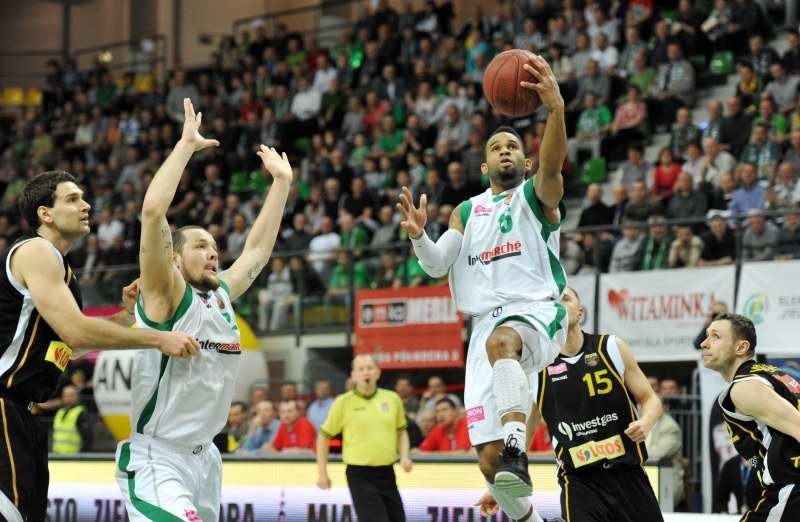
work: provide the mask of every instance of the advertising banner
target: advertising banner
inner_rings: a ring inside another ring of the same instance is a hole
[[[735,266],[602,274],[600,280],[599,313],[599,330],[620,336],[629,344],[640,362],[695,360],[699,355],[693,347],[693,342],[703,325],[707,314],[713,302],[722,301],[729,305],[733,305]]]
[[[460,367],[464,365],[462,332],[463,321],[452,300],[448,286],[356,291],[355,320],[355,354],[372,354],[376,356],[381,367],[385,369],[403,369]]]
[[[345,466],[339,462],[330,462],[329,471],[333,486],[329,491],[316,488],[317,472],[315,463],[302,461],[275,461],[243,462],[225,461],[223,467],[223,483],[220,522],[340,522],[357,520],[344,474]],[[511,521],[505,516],[483,518],[474,504],[485,491],[485,483],[475,462],[426,463],[418,461],[410,473],[403,472],[398,466],[395,471],[408,522],[470,522]],[[50,461],[51,479],[48,513],[50,522],[126,522],[125,505],[114,478],[114,462],[109,461]],[[555,464],[531,463],[530,470],[535,487],[533,503],[544,518],[557,518],[560,513],[559,494]],[[656,492],[658,492],[658,467],[646,466],[646,471]]]
[[[800,287],[797,283],[800,279],[800,261],[783,261],[779,262],[747,262],[742,265],[737,301],[737,312],[749,317],[756,326],[757,336],[757,351],[764,354],[797,356],[798,351],[797,334],[800,323]]]

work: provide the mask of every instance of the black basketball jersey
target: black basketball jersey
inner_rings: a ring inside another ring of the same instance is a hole
[[[614,336],[584,334],[584,341],[580,352],[572,357],[560,355],[547,367],[538,373],[534,387],[537,406],[548,427],[556,455],[562,467],[568,470],[582,470],[607,463],[640,465],[648,458],[644,443],[635,443],[623,433],[629,424],[638,418],[637,411],[623,380],[624,366]]]
[[[723,411],[723,417],[732,441],[741,456],[750,460],[764,486],[800,483],[800,443],[793,438],[737,411],[730,396],[730,389],[734,384],[747,380],[757,380],[769,386],[779,395],[795,407],[800,408],[800,383],[793,377],[781,371],[775,366],[758,363],[753,359],[742,364],[737,370],[731,384],[719,397],[719,403]]]
[[[0,259],[2,266],[0,273],[0,396],[24,402],[43,402],[50,399],[70,358],[71,348],[63,342],[35,308],[29,291],[16,280],[10,270],[10,256],[19,246],[34,238],[24,238],[14,243]],[[79,306],[83,306],[78,282],[66,260],[54,246],[53,255],[60,258],[64,268],[64,279]]]

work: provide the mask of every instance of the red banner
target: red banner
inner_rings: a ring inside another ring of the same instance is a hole
[[[355,354],[375,354],[382,369],[401,369],[459,367],[464,365],[462,332],[463,328],[463,318],[457,311],[450,295],[449,288],[445,286],[393,289],[365,290],[356,292],[355,319]]]

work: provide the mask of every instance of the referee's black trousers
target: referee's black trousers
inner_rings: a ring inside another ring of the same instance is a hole
[[[359,520],[370,522],[405,522],[405,516],[402,501],[396,483],[394,471],[392,466],[362,466],[346,465],[346,475],[355,510]]]

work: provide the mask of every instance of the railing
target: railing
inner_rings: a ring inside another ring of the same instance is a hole
[[[358,0],[332,0],[311,5],[298,7],[261,15],[252,16],[238,19],[233,23],[232,34],[236,35],[243,29],[257,22],[263,23],[268,35],[273,36],[279,24],[284,24],[289,27],[291,33],[307,34],[314,33],[322,40],[336,36],[343,30],[353,26],[353,21],[360,16],[362,2]],[[322,23],[325,15],[345,20],[345,22],[337,23]]]
[[[79,70],[84,71],[93,69],[99,64],[112,71],[117,70],[131,71],[135,73],[159,73],[160,77],[165,77],[168,48],[167,36],[163,34],[155,34],[146,36],[78,49],[74,51],[72,56],[76,61]]]
[[[260,335],[285,334],[302,335],[306,333],[331,331],[351,333],[352,325],[352,308],[354,303],[356,262],[361,263],[357,270],[365,269],[372,277],[371,288],[377,288],[374,276],[380,271],[381,254],[391,252],[396,254],[396,273],[400,274],[398,281],[403,286],[408,285],[408,270],[400,267],[409,264],[410,242],[405,241],[389,245],[358,247],[354,249],[344,249],[348,263],[349,287],[332,293],[328,291],[329,276],[334,265],[335,252],[330,252],[330,261],[308,262],[308,251],[288,252],[276,252],[271,258],[283,259],[286,266],[299,264],[303,266],[310,278],[297,278],[297,286],[290,291],[270,292],[268,281],[271,271],[270,265],[265,268],[249,291],[237,303],[237,310]],[[121,288],[138,276],[138,265],[128,265],[97,268],[88,273],[73,266],[82,284],[86,306],[105,306],[118,304]],[[734,227],[737,247],[736,272],[734,296],[737,290],[742,257],[742,236],[745,228],[741,225],[743,216],[732,216],[729,221],[741,224]],[[581,227],[563,233],[567,236],[582,233],[618,232],[620,228],[612,226]],[[664,225],[704,223],[703,217],[691,220],[666,220]],[[424,284],[446,284],[445,278],[435,281],[428,279]],[[783,212],[765,213],[765,215],[779,216]],[[595,266],[594,275],[599,278],[601,272]],[[635,225],[645,229],[647,224]],[[316,265],[319,270],[315,271],[312,265]]]
[[[60,60],[62,56],[61,50],[48,49],[44,50],[6,50],[0,51],[0,88],[5,87],[23,85],[27,86],[44,87],[46,77],[48,73],[46,66],[47,62],[52,59]]]

